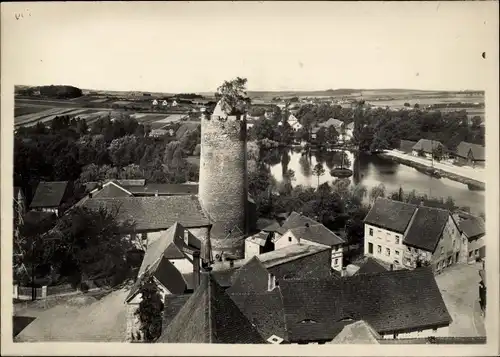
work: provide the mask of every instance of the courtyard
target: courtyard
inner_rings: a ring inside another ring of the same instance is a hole
[[[452,324],[449,327],[449,335],[455,337],[469,337],[486,336],[484,322],[479,305],[479,284],[480,278],[479,274],[480,266],[479,262],[474,264],[458,264],[445,269],[441,274],[436,276],[436,281],[442,294],[444,301],[453,320]]]

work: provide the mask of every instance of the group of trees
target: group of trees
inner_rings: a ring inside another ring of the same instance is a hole
[[[76,87],[67,85],[51,85],[47,86],[31,87],[26,88],[22,88],[16,91],[17,94],[31,96],[35,94],[35,92],[39,92],[40,96],[49,98],[66,99],[81,97],[82,95],[82,90]]]
[[[179,183],[198,179],[198,168],[186,161],[186,157],[193,154],[200,142],[199,128],[195,130],[188,130],[179,138],[174,137],[153,138],[148,135],[150,128],[125,115],[112,121],[109,117],[97,120],[88,128],[87,123],[83,120],[66,117],[56,117],[49,127],[39,122],[36,126],[20,128],[14,138],[14,184],[23,187],[28,194],[32,191],[31,187],[36,185],[39,181],[74,181],[78,184],[112,178],[144,178],[153,183]]]

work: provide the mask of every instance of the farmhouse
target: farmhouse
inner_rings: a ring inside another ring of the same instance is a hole
[[[407,154],[412,154],[413,151],[413,147],[417,144],[417,142],[408,140],[400,140],[400,143],[399,150]]]
[[[466,142],[462,141],[457,147],[455,152],[455,156],[458,162],[462,164],[474,166],[478,165],[479,166],[484,166],[485,160],[485,150],[484,146],[479,145]]]
[[[474,216],[465,212],[458,212],[453,216],[457,222],[462,233],[462,254],[464,262],[473,263],[478,259],[484,258],[486,246],[485,241],[485,223],[482,218]]]
[[[332,250],[332,268],[338,271],[342,271],[345,240],[325,227],[324,225],[309,218],[299,214],[293,211],[285,221],[281,229],[285,231],[282,235],[273,241],[275,249],[280,249],[287,246],[295,244],[307,244],[323,246],[329,246]]]
[[[60,181],[56,182],[40,182],[37,187],[34,197],[29,207],[34,210],[46,212],[54,212],[57,216],[61,216],[63,214],[62,207],[66,198],[68,197],[68,193],[69,181]]]
[[[437,274],[445,268],[461,260],[461,233],[455,220],[447,210],[409,204],[379,197],[365,218],[365,245],[364,249],[365,255],[375,258],[390,265],[395,269],[407,268],[412,269],[422,264],[429,264]]]
[[[446,150],[445,146],[440,142],[435,140],[421,139],[412,147],[412,155],[415,156],[419,156],[420,153],[423,152],[424,156],[428,158],[432,158],[432,154],[436,152],[438,150],[442,150],[443,155],[444,154]]]

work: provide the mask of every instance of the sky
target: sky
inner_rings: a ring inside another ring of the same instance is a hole
[[[30,85],[67,84],[89,89],[128,90],[171,92],[194,92],[213,91],[225,80],[238,76],[247,78],[249,90],[319,90],[341,88],[360,88],[364,89],[397,88],[435,90],[483,90],[485,81],[489,80],[486,62],[499,54],[490,50],[484,60],[480,54],[494,42],[498,47],[498,2],[201,2],[61,3],[2,3],[2,49],[8,58],[9,71],[14,83]]]

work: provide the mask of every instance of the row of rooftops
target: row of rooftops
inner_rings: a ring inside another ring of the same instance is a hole
[[[404,234],[403,243],[410,246],[430,252],[434,252],[445,227],[450,218],[456,222],[459,229],[465,233],[470,240],[476,238],[480,235],[484,235],[484,223],[481,218],[470,216],[464,220],[457,221],[457,216],[444,209],[424,206],[420,206],[384,198],[378,198],[373,205],[364,220],[365,224],[368,224],[402,234]]]
[[[452,322],[434,278],[433,272],[428,268],[418,268],[414,270],[388,271],[342,278],[300,279],[284,279],[277,282],[277,287],[269,291],[267,268],[255,257],[235,273],[232,286],[225,290],[217,281],[214,272],[203,272],[200,285],[192,295],[167,295],[165,304],[163,333],[157,342],[184,343],[273,343],[273,339],[285,343],[331,342],[346,326],[358,321],[366,321],[377,334],[402,333],[447,326]]]
[[[431,153],[439,147],[443,148],[446,152],[446,147],[440,141],[434,140],[425,139],[421,139],[417,142],[408,140],[400,140],[400,149],[404,151],[418,151],[422,150],[426,153]],[[485,161],[485,147],[480,145],[462,141],[456,148],[453,154],[460,157],[465,158],[472,156],[473,159],[479,161]]]

